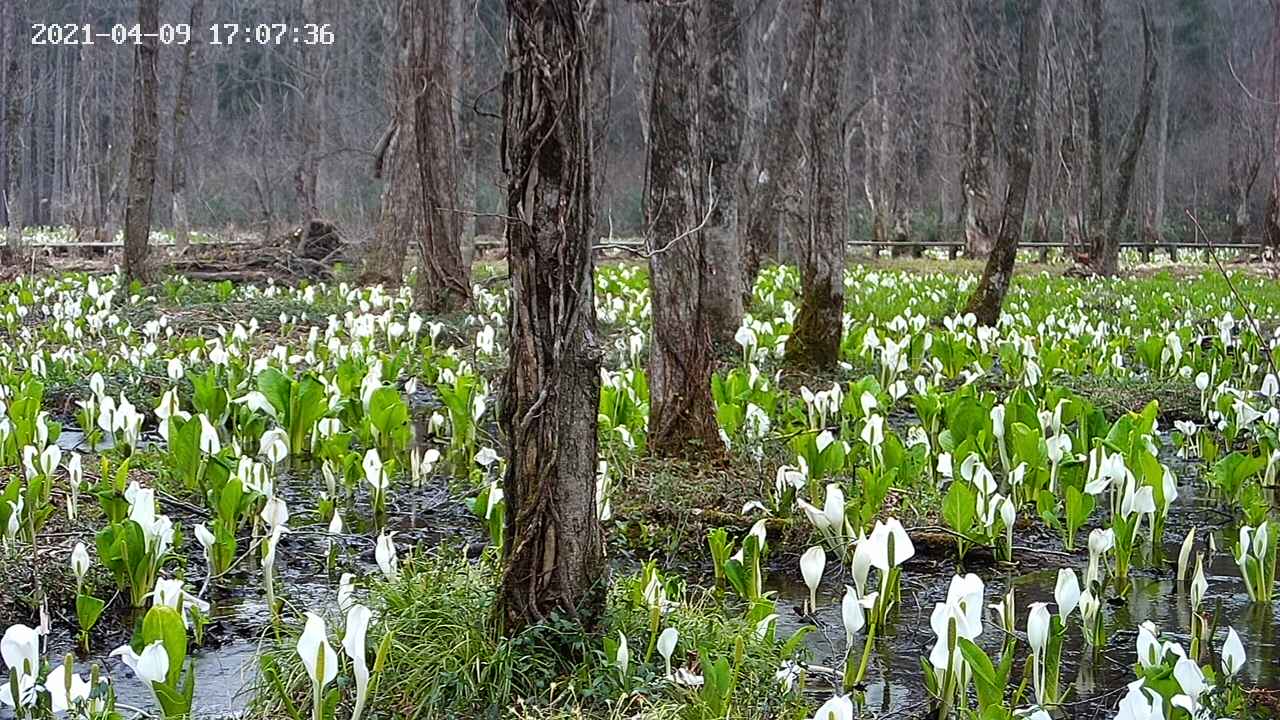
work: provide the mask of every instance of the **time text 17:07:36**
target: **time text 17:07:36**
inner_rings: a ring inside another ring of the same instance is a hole
[[[108,27],[84,23],[34,23],[31,27],[31,44],[39,45],[141,44],[144,40],[153,39],[164,45],[185,45],[195,40],[214,45],[332,45],[335,41],[335,34],[331,24],[307,23],[298,24],[282,23],[216,23],[199,30],[186,23],[159,24],[155,33],[144,32],[139,24],[115,24]]]

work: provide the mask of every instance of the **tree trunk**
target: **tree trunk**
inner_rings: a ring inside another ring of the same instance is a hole
[[[325,53],[330,52],[329,48],[318,46],[300,46],[302,53],[302,70],[300,122],[299,131],[299,159],[294,174],[295,191],[299,210],[307,219],[319,216],[318,190],[320,167],[321,126],[324,120]],[[320,0],[302,0],[302,16],[307,23],[321,23],[320,14],[316,6]]]
[[[651,65],[647,44],[638,40],[633,43],[633,53],[631,73],[634,95],[633,100],[640,133],[640,138],[646,148],[649,146],[651,136],[649,103],[652,95],[651,78],[652,78]],[[649,11],[647,4],[643,2],[625,3],[631,7],[632,30],[638,32],[638,28],[646,26]]]
[[[1087,231],[1090,236],[1091,254],[1096,257],[1101,254],[1103,241],[1104,193],[1106,182],[1103,160],[1104,154],[1104,143],[1101,108],[1103,87],[1102,71],[1105,13],[1102,0],[1085,0],[1085,6],[1089,43],[1084,65],[1088,135],[1088,226]]]
[[[16,101],[14,96],[18,90],[14,69],[10,67],[11,61],[16,55],[14,35],[15,31],[11,27],[10,15],[15,12],[11,2],[0,7],[0,86],[5,88],[6,92],[0,104],[0,228],[7,227],[9,220],[7,201],[9,194],[11,174],[9,161],[13,127],[9,111],[10,105]],[[4,260],[4,256],[9,252],[6,244],[0,244],[0,261]]]
[[[1229,137],[1231,150],[1227,163],[1227,176],[1229,196],[1234,200],[1234,209],[1230,225],[1231,229],[1230,242],[1235,243],[1245,243],[1250,219],[1249,202],[1254,184],[1261,168],[1265,155],[1264,141],[1259,133],[1242,114],[1233,124]]]
[[[863,181],[867,189],[868,205],[872,215],[873,241],[890,244],[892,257],[919,253],[906,245],[910,234],[904,206],[903,177],[910,170],[897,160],[909,146],[910,123],[901,122],[910,113],[901,99],[908,74],[899,56],[911,44],[903,31],[904,17],[910,10],[902,7],[902,0],[880,0],[866,3],[866,22],[870,41],[867,55],[872,77],[868,107],[874,110],[871,119],[864,128],[867,138],[867,179]]]
[[[17,3],[10,4],[6,3],[0,12],[5,40],[4,52],[5,84],[4,102],[0,109],[4,116],[4,134],[3,153],[0,157],[5,169],[3,185],[0,189],[0,198],[5,210],[5,240],[2,260],[6,264],[18,261],[22,233],[20,191],[21,165],[21,148],[20,135],[23,122],[23,100],[25,92],[24,76],[20,61],[19,28],[24,26],[25,22]]]
[[[606,0],[585,0],[585,24],[588,34],[588,68],[592,102],[591,110],[592,116],[593,219],[592,240],[609,235],[611,226],[608,208],[613,207],[607,172],[610,149],[610,129],[613,89],[613,35],[614,19]]]
[[[646,209],[653,316],[649,376],[651,405],[648,446],[659,455],[720,455],[722,448],[710,387],[713,358],[706,306],[709,272],[704,233],[700,226],[705,220],[705,179],[699,168],[696,135],[696,100],[697,66],[693,11],[690,6],[655,3],[650,7],[649,50],[653,70]]]
[[[389,37],[396,37],[394,49],[386,55],[390,69],[388,87],[392,110],[391,124],[375,149],[374,177],[386,177],[380,202],[380,217],[373,237],[366,250],[360,282],[398,287],[402,283],[405,259],[410,247],[415,247],[424,230],[421,178],[417,164],[417,145],[415,129],[415,97],[418,92],[419,73],[415,69],[412,54],[422,42],[423,23],[414,23],[412,0],[400,0],[383,18]]]
[[[994,124],[991,102],[995,96],[994,61],[984,39],[995,23],[989,4],[981,0],[967,3],[963,32],[967,52],[969,83],[963,100],[966,137],[964,158],[961,169],[962,217],[966,256],[985,257],[991,252],[996,222],[992,207],[990,165]]]
[[[739,219],[740,255],[745,261],[747,249],[745,232],[751,221],[753,189],[765,166],[768,143],[763,142],[769,121],[774,111],[774,99],[781,92],[779,68],[785,63],[786,57],[780,58],[774,47],[774,38],[787,19],[785,3],[774,1],[771,10],[765,5],[750,13],[748,44],[746,56],[748,95],[742,143],[743,153],[739,184]],[[751,287],[743,295],[750,301]]]
[[[187,148],[187,132],[193,93],[192,68],[198,41],[198,34],[193,33],[192,40],[183,47],[173,114],[173,147],[169,183],[171,194],[175,249],[176,254],[182,254],[189,243],[189,221],[186,196],[187,180],[186,176]],[[202,28],[204,0],[192,0],[189,22],[191,28]]]
[[[1166,210],[1166,180],[1168,159],[1169,119],[1171,80],[1173,69],[1173,17],[1171,12],[1166,20],[1165,37],[1165,61],[1161,79],[1161,96],[1158,120],[1158,135],[1157,139],[1153,218],[1154,231],[1158,239],[1163,241]]]
[[[471,104],[477,95],[477,79],[476,35],[479,22],[478,3],[473,0],[454,0],[458,2],[459,44],[459,63],[456,120],[458,133],[459,179],[460,204],[463,211],[461,222],[461,244],[462,264],[469,278],[476,251],[478,199],[477,194],[477,157],[476,146],[479,129],[478,122],[479,116]]]
[[[784,196],[796,174],[799,151],[797,139],[802,116],[803,91],[815,30],[810,13],[800,13],[789,40],[782,87],[774,110],[768,117],[762,141],[765,145],[763,169],[749,194],[752,210],[749,215],[742,251],[743,258],[742,277],[744,297],[749,301],[757,277],[765,259],[778,256],[778,235],[784,203]]]
[[[415,38],[415,82],[414,125],[423,217],[423,232],[419,236],[420,259],[414,291],[414,304],[418,310],[431,313],[451,312],[463,308],[470,299],[470,269],[463,267],[460,239],[461,227],[457,194],[457,137],[454,125],[453,91],[455,84],[448,71],[452,55],[448,31],[451,26],[452,2],[438,2],[415,8],[415,24],[423,23],[421,32]]]
[[[1264,239],[1268,247],[1280,250],[1280,107],[1273,108],[1274,120],[1272,139],[1272,179],[1265,210],[1264,229]],[[1273,53],[1280,52],[1280,3],[1273,3],[1273,24],[1271,41]],[[1280,100],[1280,61],[1272,56],[1271,98]]]
[[[1009,167],[1009,181],[1001,221],[995,246],[987,261],[980,283],[970,299],[966,311],[974,313],[979,323],[986,326],[994,326],[998,320],[1004,298],[1010,285],[1018,247],[1021,237],[1034,158],[1034,145],[1036,138],[1040,68],[1041,0],[1019,0],[1021,23],[1015,120],[1007,148]]]
[[[844,115],[844,72],[847,62],[849,8],[844,0],[813,0],[812,12],[820,29],[809,76],[808,91],[810,102],[809,124],[811,155],[809,189],[809,232],[798,254],[802,284],[802,298],[792,335],[786,345],[788,363],[811,368],[832,369],[837,366],[843,329],[845,242],[844,168],[842,119]]]
[[[133,140],[129,158],[129,177],[128,198],[125,212],[124,271],[126,278],[146,282],[150,279],[148,261],[153,193],[156,179],[157,149],[159,124],[157,98],[157,73],[156,68],[159,0],[139,0],[138,7],[141,41],[135,46],[133,110]]]
[[[116,160],[110,148],[115,144],[114,119],[111,113],[102,113],[97,116],[96,127],[93,128],[93,141],[94,150],[99,160],[93,167],[94,199],[93,203],[95,232],[101,241],[114,241],[116,216],[112,212],[115,207],[115,193]],[[95,99],[99,103],[105,99],[100,93]],[[114,80],[114,63],[111,76]]]
[[[604,612],[606,566],[596,504],[597,420],[602,352],[597,345],[592,252],[591,131],[586,29],[578,6],[544,0],[507,0],[507,69],[503,81],[502,157],[508,180],[507,231],[511,285],[509,325],[510,353],[500,420],[511,450],[505,479],[506,517],[506,566],[495,612],[507,637],[558,612],[576,618],[590,631]]]
[[[38,130],[40,126],[39,118],[41,109],[38,76],[35,69],[38,61],[33,50],[26,65],[26,82],[30,107],[26,115],[27,148],[28,152],[26,163],[24,167],[21,185],[27,210],[24,216],[28,223],[40,225],[40,195],[39,191],[41,159],[41,138]]]
[[[372,240],[365,255],[361,282],[369,284],[383,284],[390,287],[399,287],[403,281],[404,263],[410,247],[415,247],[423,232],[423,211],[420,175],[418,171],[412,102],[411,98],[400,108],[407,112],[401,117],[398,109],[384,155],[384,166],[379,175],[386,178],[380,201],[380,217]]]
[[[706,99],[701,136],[704,161],[702,165],[708,173],[710,212],[704,232],[707,270],[709,274],[704,309],[713,345],[722,348],[733,348],[735,334],[742,321],[743,308],[741,244],[738,235],[739,225],[738,198],[745,102],[747,90],[745,74],[740,70],[743,64],[742,19],[736,14],[736,0],[710,0],[703,8],[705,53],[704,78]]]
[[[1117,176],[1116,198],[1101,248],[1103,252],[1096,259],[1098,272],[1106,276],[1114,275],[1118,270],[1121,230],[1130,202],[1137,161],[1143,145],[1151,111],[1154,87],[1159,64],[1156,53],[1154,36],[1144,7],[1142,11],[1142,27],[1144,46],[1144,70],[1142,84],[1139,91],[1137,110],[1123,142]]]
[[[1249,221],[1249,186],[1245,183],[1250,181],[1243,174],[1247,170],[1235,167],[1236,162],[1229,162],[1229,190],[1235,202],[1231,223],[1230,242],[1234,244],[1245,242]]]

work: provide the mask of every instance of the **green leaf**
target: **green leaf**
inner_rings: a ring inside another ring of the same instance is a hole
[[[952,482],[943,502],[943,518],[953,530],[962,535],[966,535],[972,527],[975,518],[976,494],[967,482],[958,480]]]
[[[1061,524],[1058,517],[1057,506],[1057,496],[1046,489],[1042,489],[1038,494],[1036,498],[1036,503],[1037,511],[1042,521],[1047,525],[1054,528],[1059,528]]]
[[[105,607],[105,602],[98,598],[81,592],[76,598],[76,611],[81,631],[88,633],[99,619]]]
[[[984,651],[969,639],[959,637],[957,643],[962,655],[972,671],[978,695],[980,709],[1003,705],[1004,686],[998,679],[994,666]]]
[[[724,563],[724,571],[726,578],[735,591],[743,598],[750,598],[748,576],[750,573],[740,561],[731,558]]]
[[[169,682],[163,683],[151,683],[165,718],[174,720],[188,717],[190,713],[190,699],[178,690]],[[175,668],[180,672],[181,666]],[[172,673],[174,668],[170,667]]]
[[[1026,462],[1029,468],[1033,469],[1043,466],[1047,459],[1047,447],[1039,427],[1031,427],[1020,422],[1014,422],[1011,428],[1010,433],[1012,439],[1013,463]]]
[[[268,366],[257,377],[257,387],[277,411],[277,416],[282,419],[287,418],[289,409],[292,381],[277,369]]]
[[[217,516],[226,526],[234,528],[238,525],[244,497],[242,482],[236,477],[229,477],[219,493],[217,505]]]
[[[174,688],[178,687],[178,682],[187,653],[187,638],[185,625],[181,615],[177,610],[167,606],[153,606],[147,613],[143,620],[142,635],[144,647],[160,640],[168,654],[169,668],[165,683]]]
[[[700,651],[700,657],[704,678],[704,683],[701,698],[714,717],[723,717],[726,711],[732,682],[732,675],[730,666],[727,658],[720,658],[713,662],[709,662],[707,656]]]
[[[201,459],[199,444],[201,429],[201,422],[196,417],[185,421],[172,416],[168,421],[171,425],[170,438],[170,465],[186,487],[191,488],[195,486]]]
[[[1066,517],[1069,528],[1073,531],[1083,525],[1095,508],[1096,503],[1093,496],[1082,492],[1073,486],[1068,486],[1066,493]]]
[[[816,628],[810,625],[804,625],[791,635],[786,642],[782,645],[780,653],[784,659],[794,657],[800,650],[805,637]]]

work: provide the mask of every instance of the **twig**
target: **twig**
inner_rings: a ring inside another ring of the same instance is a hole
[[[1238,75],[1233,62],[1230,51],[1227,54],[1227,64],[1232,77],[1243,92],[1252,100],[1258,103],[1270,106],[1280,106],[1280,99],[1272,100],[1260,97],[1254,93]]]
[[[626,251],[643,258],[648,259],[666,252],[672,248],[678,242],[702,230],[710,221],[716,206],[716,197],[710,192],[711,182],[711,171],[709,167],[708,172],[708,194],[709,200],[706,213],[700,222],[693,227],[680,233],[665,245],[655,250],[647,250],[639,249],[633,246],[617,243],[601,243],[593,246],[593,250],[608,250],[613,249]]]
[[[1183,210],[1192,222],[1198,235],[1204,238],[1206,250],[1214,262],[1239,306],[1249,321],[1256,336],[1263,345],[1263,353],[1271,370],[1272,374],[1277,374],[1277,369],[1272,357],[1270,345],[1263,337],[1260,327],[1249,307],[1240,295],[1217,255],[1207,233],[1203,229],[1195,214],[1188,208]]]
[[[678,242],[702,230],[710,220],[715,206],[714,200],[708,204],[707,212],[697,225],[679,234],[662,247],[655,250],[645,250],[629,244],[617,243],[601,243],[594,246],[592,250],[622,250],[647,259],[659,255],[668,251]]]

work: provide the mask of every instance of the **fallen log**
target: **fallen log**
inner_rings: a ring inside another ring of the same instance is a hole
[[[349,245],[335,224],[314,218],[287,235],[263,243],[232,246],[204,245],[191,247],[184,256],[170,259],[167,266],[171,271],[194,279],[216,281],[230,280],[236,282],[265,282],[269,280],[291,283],[303,280],[324,281],[333,279],[335,265],[346,260]]]

